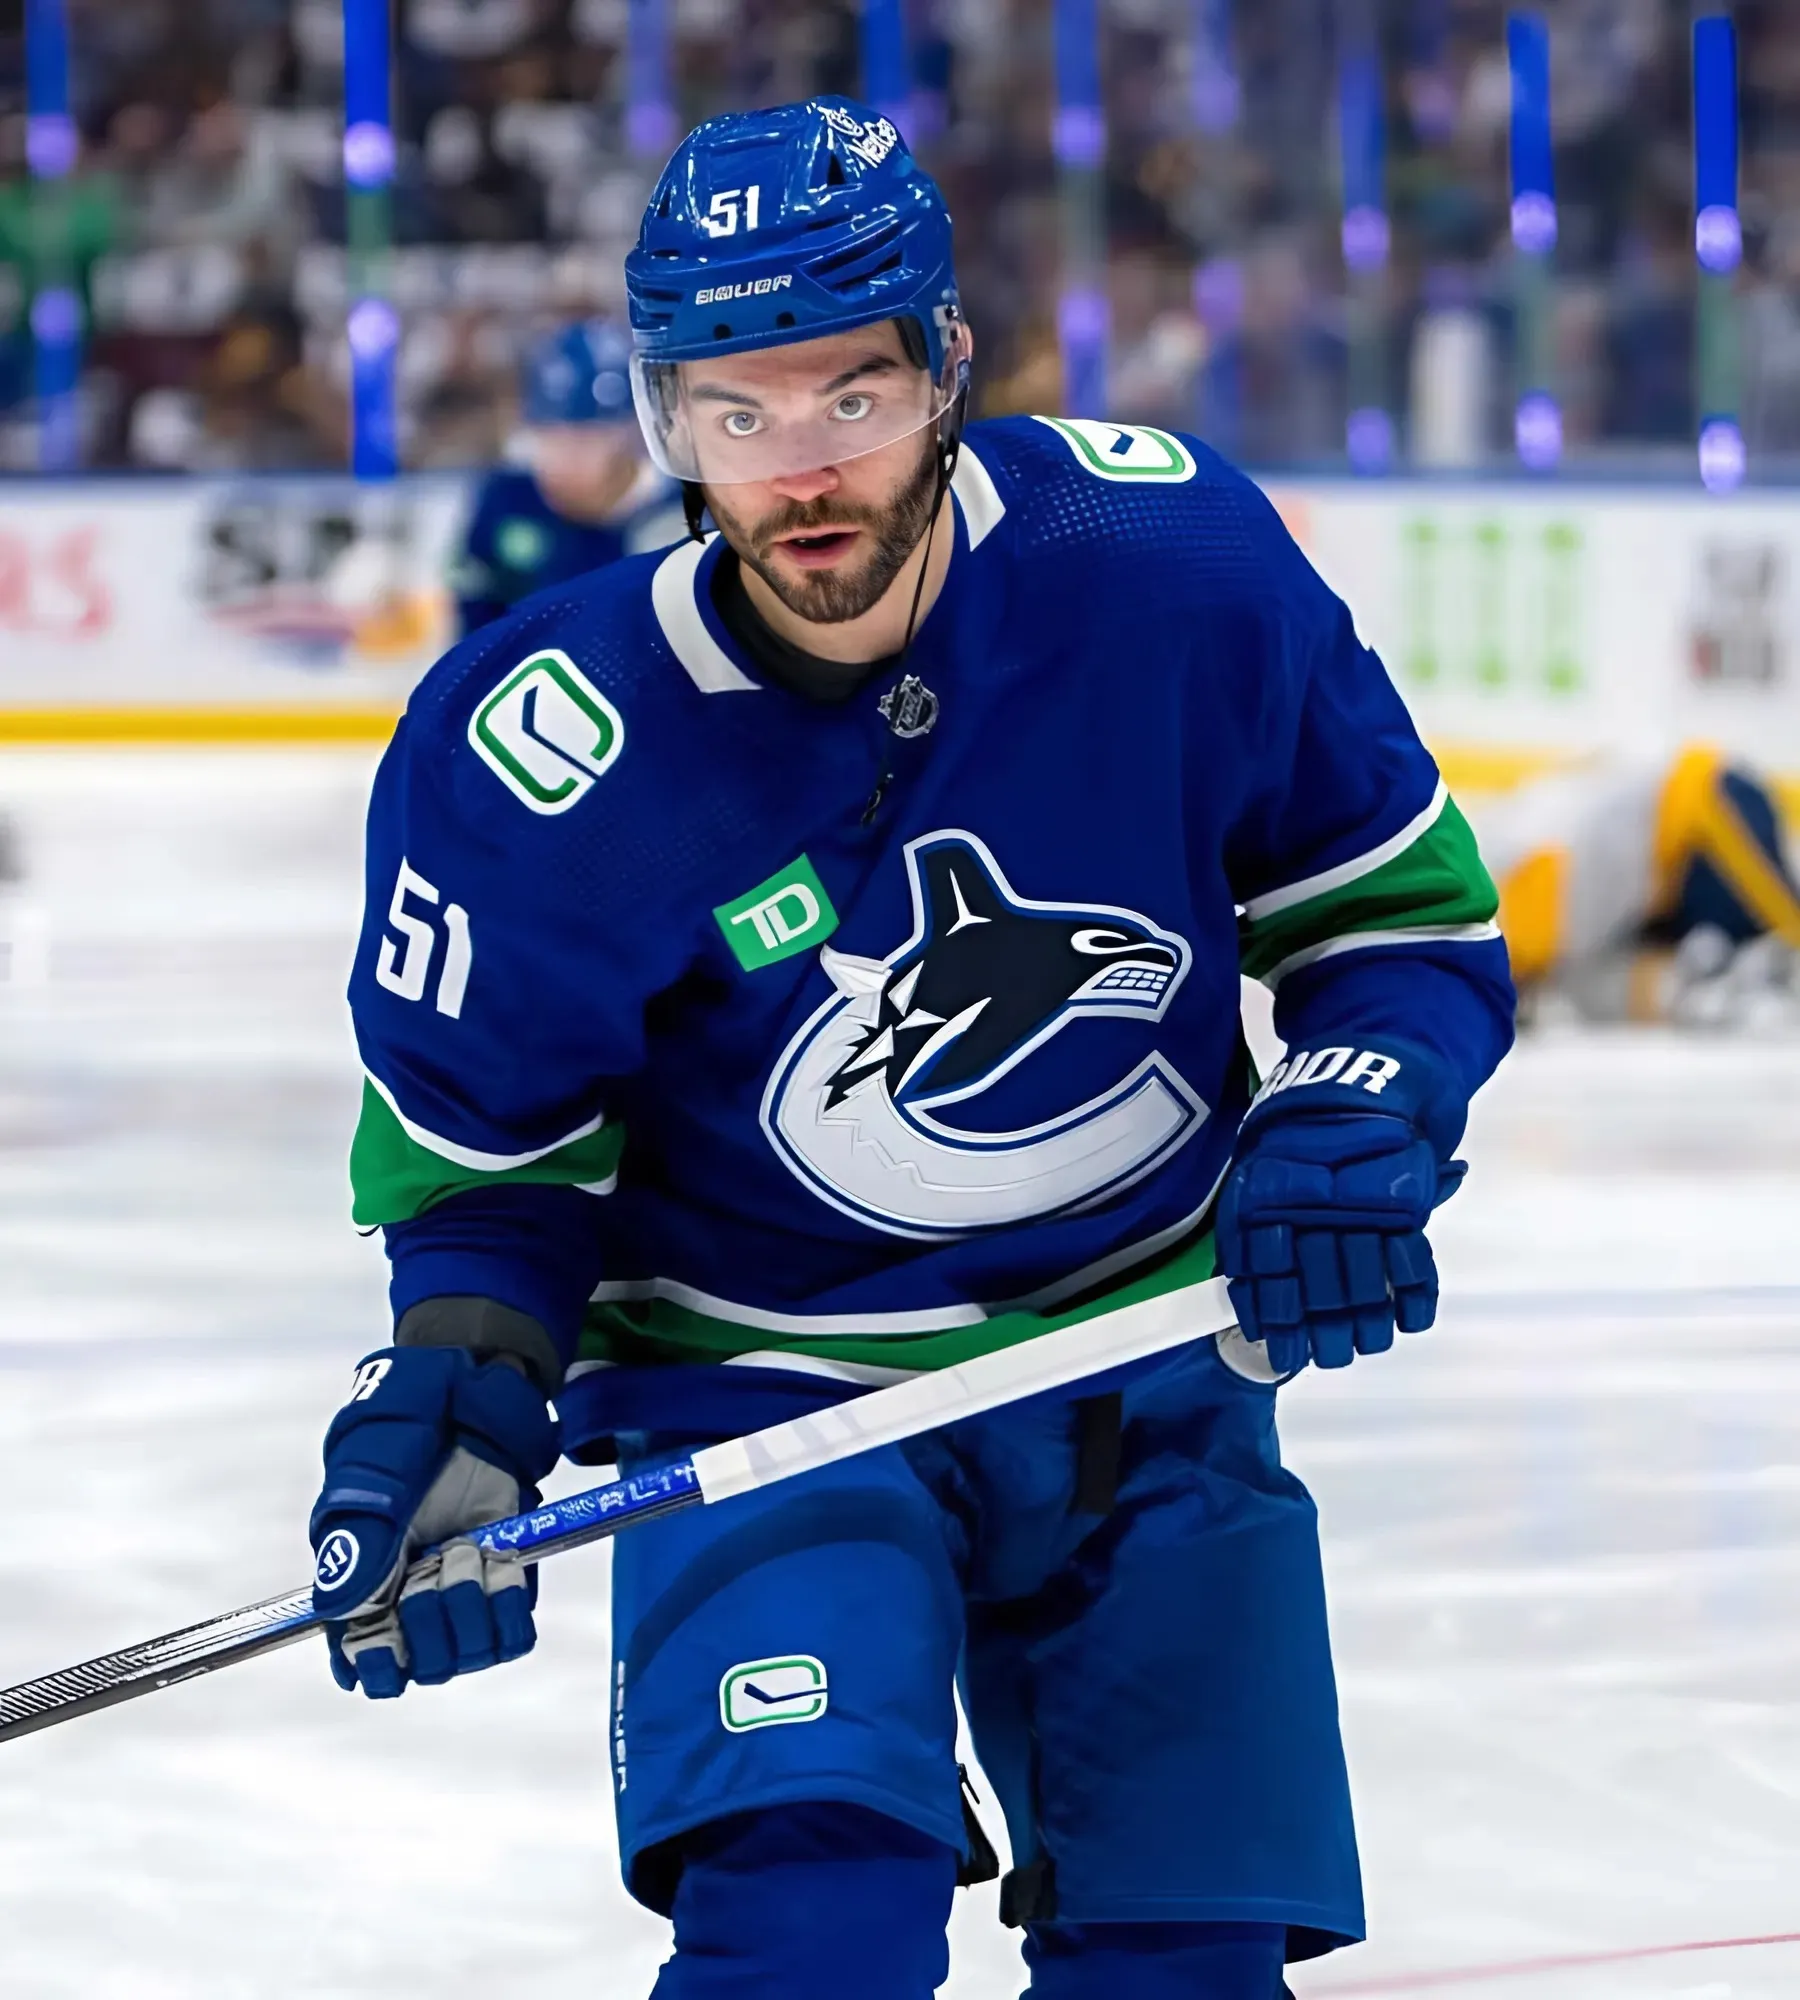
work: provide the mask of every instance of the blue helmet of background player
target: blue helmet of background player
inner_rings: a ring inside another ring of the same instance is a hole
[[[957,410],[968,381],[968,344],[953,271],[950,218],[936,183],[917,165],[893,123],[848,99],[821,96],[796,104],[709,120],[682,141],[656,186],[626,265],[636,406],[650,454],[660,469],[681,480],[724,484],[805,472],[881,448]],[[917,379],[851,397],[854,413],[754,412],[699,404],[683,393],[683,366],[886,323],[897,322]]]
[[[521,372],[521,412],[524,425],[532,429],[629,422],[633,412],[630,378],[631,339],[623,329],[603,318],[574,322],[538,342],[526,355]]]

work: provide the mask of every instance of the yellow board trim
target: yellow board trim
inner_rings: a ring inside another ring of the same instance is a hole
[[[1438,743],[1430,746],[1446,785],[1453,794],[1507,792],[1541,777],[1572,768],[1588,760],[1587,753],[1468,743]]]
[[[1532,780],[1591,761],[1590,753],[1509,746],[1492,746],[1462,742],[1431,745],[1441,773],[1453,794],[1479,794],[1511,791]],[[1762,773],[1759,778],[1776,799],[1786,817],[1800,820],[1800,773]]]
[[[0,746],[244,746],[279,747],[342,744],[384,744],[392,735],[399,713],[396,709],[368,707],[265,707],[227,708],[147,707],[0,708]]]

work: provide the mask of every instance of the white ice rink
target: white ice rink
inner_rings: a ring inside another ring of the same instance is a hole
[[[1284,1400],[1288,1456],[1320,1498],[1374,1943],[1294,1975],[1299,1994],[1468,1992],[1529,2000],[1764,2000],[1800,1994],[1800,1944],[1769,1944],[1446,1983],[1427,1974],[1800,1931],[1800,1044],[1559,1036],[1523,1049],[1476,1109],[1469,1184],[1435,1226],[1448,1297],[1438,1330],[1338,1377],[1307,1377]],[[321,1432],[354,1358],[383,1332],[382,1256],[348,1227],[343,1159],[358,1092],[340,994],[357,911],[360,805],[371,761],[363,756],[48,753],[0,758],[0,806],[20,827],[30,878],[0,903],[0,1079],[0,1679],[4,1684],[301,1582]],[[339,1696],[309,1646],[0,1749],[0,1996],[21,2000],[642,2000],[666,1937],[617,1887],[605,1767],[605,1550],[546,1570],[540,1649],[525,1664],[379,1708]],[[990,1891],[962,1899],[953,2000],[1010,2000],[1021,1982]]]

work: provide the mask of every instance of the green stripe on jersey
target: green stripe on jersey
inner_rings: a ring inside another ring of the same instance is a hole
[[[786,1352],[831,1361],[924,1372],[954,1365],[1138,1301],[1197,1284],[1214,1275],[1215,1251],[1210,1230],[1121,1283],[1047,1315],[1021,1309],[993,1313],[976,1323],[902,1334],[820,1335],[770,1331],[701,1312],[665,1299],[590,1305],[578,1352],[578,1360],[621,1365],[721,1362],[741,1354]],[[1218,1328],[1196,1323],[1195,1337]]]
[[[616,1173],[625,1135],[623,1126],[609,1125],[522,1165],[489,1170],[473,1168],[450,1159],[411,1136],[373,1084],[365,1078],[360,1116],[350,1152],[354,1223],[364,1227],[412,1219],[450,1195],[469,1189],[508,1184],[594,1185],[608,1181]]]
[[[1446,799],[1441,811],[1406,848],[1368,872],[1260,918],[1247,917],[1241,935],[1241,966],[1246,975],[1263,980],[1298,952],[1361,932],[1427,930],[1486,924],[1495,916],[1499,901],[1472,832],[1453,800]]]

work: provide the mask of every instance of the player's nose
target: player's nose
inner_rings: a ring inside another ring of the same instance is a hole
[[[802,504],[824,497],[837,491],[842,482],[838,467],[828,466],[808,471],[779,477],[769,482],[772,490],[783,498]]]

